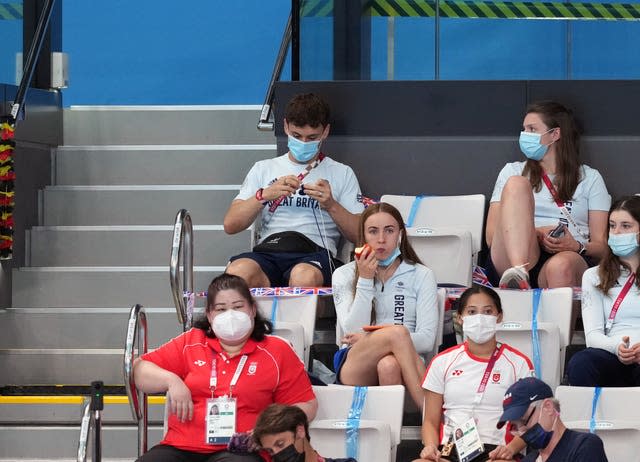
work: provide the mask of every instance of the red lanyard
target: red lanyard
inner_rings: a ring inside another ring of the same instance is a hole
[[[235,372],[229,386],[229,396],[232,397],[233,388],[236,384],[245,365],[248,358],[248,355],[242,355],[238,364]],[[210,381],[209,383],[213,398],[217,384],[217,358],[215,358],[215,352],[212,361],[212,366],[210,376]],[[220,352],[220,355],[225,362],[226,358]]]
[[[326,156],[321,152],[315,161],[307,165],[303,171],[297,175],[298,180],[302,181],[311,171],[313,169],[319,165]],[[269,207],[269,212],[273,213],[279,206],[286,197],[286,195],[282,195],[274,201]]]
[[[485,370],[481,381],[476,393],[476,397],[474,399],[474,404],[479,404],[482,398],[484,393],[490,376],[493,368],[500,354],[501,347],[501,343],[497,343],[496,347],[490,358]]]
[[[545,171],[542,176],[544,182],[552,196],[556,204],[569,223],[571,224],[582,238],[588,241],[590,236],[584,234],[580,229],[566,207],[563,201],[559,199],[557,191]]]
[[[544,182],[551,194],[556,204],[559,208],[563,208],[565,206],[563,202],[559,199],[557,191],[548,176],[545,171],[545,173],[543,173],[542,178]]]
[[[631,273],[621,291],[615,301],[612,308],[606,323],[605,330],[606,334],[611,328],[616,315],[619,308],[622,302],[629,291],[635,280],[635,273]]]

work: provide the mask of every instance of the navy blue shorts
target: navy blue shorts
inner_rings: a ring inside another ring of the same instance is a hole
[[[351,346],[339,349],[335,354],[333,359],[334,369],[336,376],[335,384],[342,384],[340,380],[340,371],[346,361],[348,353],[351,348]]]
[[[323,249],[317,252],[308,253],[288,252],[247,252],[231,257],[230,262],[243,258],[251,259],[258,263],[268,278],[272,287],[284,287],[289,286],[289,280],[292,268],[296,265],[302,263],[306,263],[316,267],[322,272],[323,278],[323,286],[327,287],[331,285],[331,275],[336,268],[343,264],[339,261],[329,256],[329,252]]]

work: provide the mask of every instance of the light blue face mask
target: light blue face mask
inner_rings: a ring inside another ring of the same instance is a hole
[[[395,249],[386,259],[382,260],[378,260],[378,265],[384,267],[386,267],[392,264],[395,260],[401,253],[399,247],[396,247]]]
[[[549,145],[545,145],[541,144],[541,137],[545,134],[553,130],[553,127],[543,134],[522,131],[520,134],[519,145],[522,152],[527,158],[538,161],[542,159],[548,150]]]
[[[293,156],[298,162],[305,163],[309,161],[318,153],[320,145],[320,141],[314,141],[304,142],[297,139],[291,136],[288,136],[288,147],[290,151]]]
[[[619,257],[627,257],[632,255],[638,251],[639,246],[637,237],[637,233],[625,233],[621,234],[610,234],[608,240],[608,244],[614,254]]]

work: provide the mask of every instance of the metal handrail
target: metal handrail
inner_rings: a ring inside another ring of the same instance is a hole
[[[274,87],[276,82],[280,80],[284,63],[286,59],[287,51],[291,42],[292,34],[292,15],[290,14],[285,28],[275,64],[267,90],[264,103],[263,104],[259,121],[257,125],[258,130],[265,131],[272,131],[274,127],[272,108],[274,96]]]
[[[135,345],[137,342],[138,348],[138,357],[148,351],[147,332],[147,322],[145,310],[142,305],[136,304],[131,308],[126,337],[123,365],[124,382],[134,421],[138,422],[138,457],[142,456],[147,450],[148,420],[148,403],[147,394],[136,388],[133,372],[133,367],[135,359]]]
[[[184,332],[191,327],[193,308],[193,230],[192,221],[189,212],[185,209],[181,209],[176,216],[173,235],[170,262],[170,280],[173,299],[177,314],[179,323],[182,324]],[[183,272],[182,285],[180,279],[180,271],[181,261],[183,268]]]
[[[31,46],[28,52],[21,81],[18,88],[14,101],[11,108],[11,116],[14,120],[19,120],[23,114],[24,110],[24,102],[26,98],[26,94],[27,90],[30,85],[40,52],[44,41],[44,37],[49,23],[55,0],[45,0],[43,6],[36,28]]]
[[[102,381],[95,381],[91,383],[91,397],[84,407],[77,453],[77,462],[86,462],[89,435],[93,430],[94,440],[92,447],[92,462],[101,462],[102,454],[102,443],[101,438],[102,418],[101,414],[104,407],[103,394],[104,386]]]

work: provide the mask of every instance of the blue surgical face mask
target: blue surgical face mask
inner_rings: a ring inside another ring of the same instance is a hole
[[[320,140],[314,141],[304,142],[297,139],[289,135],[288,138],[288,147],[290,151],[293,156],[298,162],[305,163],[309,161],[318,153],[320,145]]]
[[[395,249],[386,259],[382,260],[378,260],[378,265],[384,267],[386,267],[392,264],[395,260],[401,253],[399,247],[396,247]]]
[[[553,128],[542,134],[522,131],[520,134],[519,143],[521,151],[527,158],[538,161],[542,159],[548,150],[549,145],[545,145],[541,144],[541,137],[545,134],[553,130]]]
[[[553,429],[557,421],[558,416],[557,413],[550,431],[545,430],[540,424],[540,415],[537,423],[520,436],[526,444],[530,447],[534,449],[539,450],[543,449],[547,447],[553,435]]]
[[[639,246],[637,237],[637,233],[624,233],[622,234],[610,234],[608,240],[608,244],[614,254],[619,257],[627,257],[637,252]]]

